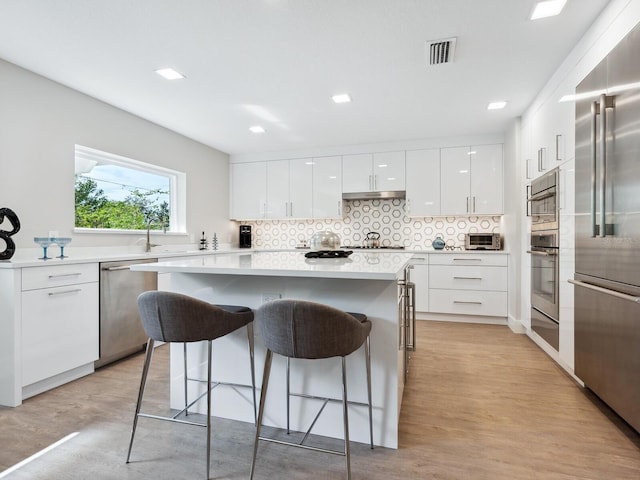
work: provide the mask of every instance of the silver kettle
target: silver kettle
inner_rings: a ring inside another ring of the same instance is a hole
[[[368,248],[378,248],[379,246],[379,242],[380,234],[377,232],[368,232],[366,235],[365,240],[365,244],[364,246]]]

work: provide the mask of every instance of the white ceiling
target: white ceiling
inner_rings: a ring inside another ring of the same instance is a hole
[[[1,0],[0,5],[0,58],[4,59],[230,154],[291,150],[503,132],[522,113],[609,0],[569,0],[561,16],[531,22],[528,18],[535,0],[23,0]],[[453,64],[427,67],[425,41],[457,36],[456,54]],[[188,78],[171,82],[158,76],[153,70],[169,66],[185,74]],[[334,105],[330,95],[347,92],[354,98],[351,104]],[[486,111],[488,102],[505,99],[510,103],[503,111]],[[268,132],[253,135],[247,128],[260,123]]]

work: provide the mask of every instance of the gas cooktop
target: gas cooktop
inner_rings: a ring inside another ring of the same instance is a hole
[[[375,250],[380,249],[404,249],[405,247],[400,245],[384,246],[380,246],[374,247],[359,245],[355,246],[345,245],[346,246],[341,246],[341,248],[348,249],[371,249]]]

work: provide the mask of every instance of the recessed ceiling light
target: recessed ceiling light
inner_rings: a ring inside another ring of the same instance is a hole
[[[548,17],[553,16],[560,14],[567,0],[547,0],[545,1],[541,1],[537,3],[530,17],[531,20],[534,20]]]
[[[333,94],[332,99],[336,104],[341,103],[347,103],[351,102],[351,98],[348,94],[344,93],[346,94],[340,94],[334,95]]]
[[[171,80],[173,80],[185,78],[185,76],[175,70],[171,68],[165,68],[161,69],[155,70],[155,72],[166,79]]]
[[[254,133],[265,133],[265,129],[261,126],[257,125],[258,126],[253,126],[249,128],[250,131]]]
[[[492,102],[488,105],[487,109],[490,110],[502,109],[506,107],[507,103],[506,101],[495,101],[497,102]]]

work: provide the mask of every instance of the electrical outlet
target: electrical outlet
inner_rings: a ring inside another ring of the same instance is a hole
[[[282,298],[282,294],[280,293],[263,293],[262,296],[262,303],[264,303]]]

